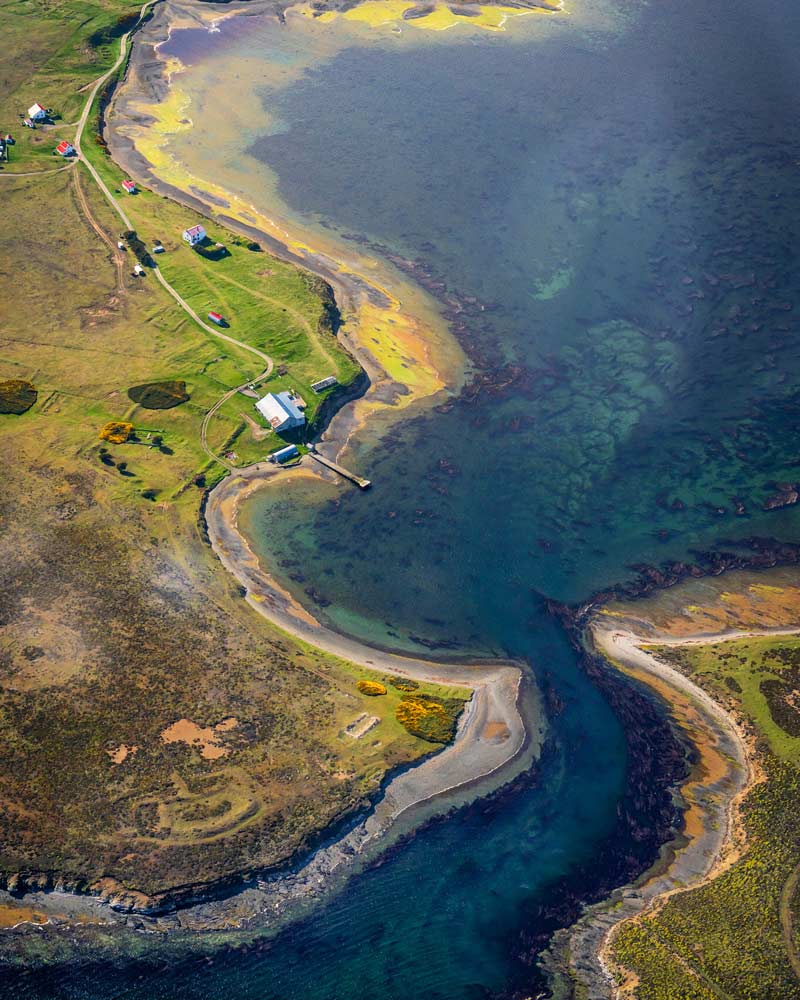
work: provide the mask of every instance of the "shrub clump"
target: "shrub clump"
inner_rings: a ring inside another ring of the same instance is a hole
[[[99,433],[100,439],[108,441],[112,443],[119,444],[125,443],[131,435],[134,429],[134,425],[128,422],[122,421],[110,421],[103,426]]]
[[[375,697],[385,695],[387,694],[387,688],[382,684],[378,682],[367,680],[359,680],[357,683],[357,688],[361,693],[371,697]]]
[[[457,720],[463,709],[463,702],[457,699],[446,699],[431,695],[419,694],[417,695],[404,695],[396,708],[396,718],[412,735],[430,742],[439,743],[448,743],[454,738]]]
[[[419,688],[419,683],[414,679],[396,676],[389,678],[389,683],[395,688],[403,692],[409,693],[415,691]]]
[[[144,267],[152,267],[154,262],[144,243],[133,230],[127,230],[121,234],[121,238],[125,240],[139,262]]]
[[[149,383],[128,388],[128,396],[132,401],[147,409],[158,410],[168,409],[179,405],[189,400],[190,396],[186,391],[186,383],[181,380],[170,380],[166,381]]]
[[[38,398],[37,390],[31,383],[20,379],[0,380],[0,413],[9,414],[22,414],[32,407]]]

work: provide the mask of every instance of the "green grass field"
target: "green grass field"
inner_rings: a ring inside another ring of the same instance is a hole
[[[774,717],[770,702],[775,683],[784,686],[788,692],[800,687],[800,637],[787,636],[778,640],[768,637],[739,640],[689,647],[649,647],[661,658],[676,665],[713,694],[718,700],[734,696],[742,710],[759,732],[766,738],[771,752],[796,767],[800,766],[800,732],[787,731]]]

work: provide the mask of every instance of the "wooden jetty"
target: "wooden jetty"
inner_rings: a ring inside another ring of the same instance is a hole
[[[309,450],[309,457],[340,475],[353,483],[363,490],[368,489],[371,485],[371,481],[361,477],[351,472],[314,450]]]

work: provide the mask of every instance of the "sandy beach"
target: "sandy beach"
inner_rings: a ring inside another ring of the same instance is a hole
[[[634,983],[611,961],[611,945],[619,927],[662,905],[674,894],[697,887],[725,871],[740,855],[745,843],[739,815],[742,801],[761,777],[751,742],[737,720],[691,680],[641,647],[652,644],[678,646],[706,644],[749,636],[796,633],[798,629],[766,630],[762,632],[729,632],[676,639],[649,633],[645,636],[595,619],[589,628],[588,643],[622,672],[648,687],[666,703],[674,723],[688,737],[698,756],[684,785],[677,791],[685,808],[682,834],[675,843],[665,845],[655,866],[635,885],[620,888],[607,900],[590,909],[577,924],[556,936],[549,963],[561,963],[582,985],[588,1000],[625,999]]]
[[[443,794],[499,775],[527,746],[538,751],[543,731],[542,717],[523,719],[519,706],[519,695],[524,673],[519,665],[504,661],[464,662],[426,661],[373,648],[323,626],[268,574],[237,525],[240,506],[253,490],[280,487],[281,479],[292,476],[321,478],[324,474],[313,471],[311,461],[305,458],[299,468],[286,470],[264,463],[233,473],[210,492],[204,514],[210,542],[223,565],[245,589],[247,602],[258,612],[290,634],[332,655],[370,669],[435,683],[470,687],[475,692],[461,723],[454,744],[393,780],[376,812],[376,824],[385,825],[407,809]]]

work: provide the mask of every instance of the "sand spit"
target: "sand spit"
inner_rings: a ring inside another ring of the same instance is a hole
[[[699,758],[678,794],[686,807],[682,837],[663,848],[660,859],[636,885],[618,888],[608,899],[591,908],[574,926],[557,934],[545,962],[562,990],[555,996],[571,996],[574,982],[579,983],[585,1000],[621,1000],[626,996],[625,971],[612,966],[610,948],[619,926],[661,906],[671,895],[700,886],[725,871],[739,856],[745,844],[739,816],[741,803],[760,776],[750,741],[736,720],[694,682],[641,647],[652,644],[677,646],[715,643],[721,640],[799,631],[786,629],[760,632],[732,632],[676,639],[648,631],[645,637],[595,618],[586,640],[619,670],[653,690],[668,705],[672,719],[692,744]],[[566,970],[569,986],[562,977]],[[617,973],[623,985],[617,987]]]
[[[30,907],[56,925],[74,926],[76,922],[110,923],[148,932],[214,931],[243,929],[258,934],[276,931],[284,924],[303,915],[321,899],[342,888],[348,878],[429,819],[502,787],[528,768],[539,753],[546,729],[537,689],[520,665],[509,662],[432,662],[374,649],[322,626],[267,574],[237,526],[238,507],[253,489],[277,487],[286,476],[327,477],[307,460],[297,469],[285,470],[266,463],[230,475],[209,493],[205,513],[208,537],[223,565],[244,588],[250,606],[286,632],[326,652],[375,671],[441,684],[472,688],[473,696],[462,714],[453,744],[389,779],[373,808],[343,835],[319,848],[300,864],[236,886],[223,887],[216,899],[214,887],[199,886],[195,900],[183,899],[175,912],[149,913],[139,905],[131,907],[131,895],[116,885],[100,896],[83,896],[61,891],[30,892],[14,904],[9,895],[0,891],[0,902]],[[179,720],[180,732],[167,735],[195,739],[199,735],[190,720]],[[221,726],[200,736],[218,741]]]
[[[210,492],[204,513],[209,539],[222,564],[246,590],[246,599],[254,609],[291,635],[337,657],[370,669],[440,684],[470,687],[475,693],[462,718],[454,744],[393,780],[375,814],[381,812],[381,824],[392,822],[401,812],[427,800],[497,774],[515,759],[532,740],[538,745],[542,737],[538,725],[529,736],[517,703],[523,675],[519,665],[500,661],[469,663],[428,661],[375,649],[323,626],[267,573],[238,527],[239,506],[255,490],[278,484],[286,476],[326,477],[327,473],[317,472],[306,458],[298,468],[286,471],[264,462],[230,475]]]

